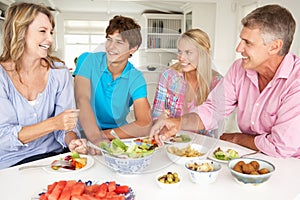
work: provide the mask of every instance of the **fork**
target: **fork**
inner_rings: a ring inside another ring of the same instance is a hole
[[[110,131],[110,134],[115,138],[120,140],[120,138],[113,129]]]
[[[256,151],[254,152],[245,154],[239,157],[241,158],[248,157],[246,156],[254,155],[258,153],[260,153],[260,151]]]
[[[96,145],[89,141],[87,141],[86,144],[87,146],[95,149],[99,151],[100,151],[104,150],[102,149]]]
[[[50,164],[51,168],[54,167],[70,167],[72,166],[70,162],[66,160],[55,160]],[[48,164],[43,164],[39,165],[33,165],[23,166],[18,169],[21,170],[35,168],[46,167],[50,165]]]

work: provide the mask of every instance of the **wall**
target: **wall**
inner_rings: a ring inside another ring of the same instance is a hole
[[[3,26],[3,22],[4,22],[1,18],[0,20],[0,53],[2,53],[2,47],[3,45],[2,42],[3,44],[2,39],[2,31],[1,31]]]
[[[216,67],[220,73],[224,75],[227,71],[230,65],[235,57],[234,49],[236,44],[237,37],[236,36],[238,31],[237,28],[237,10],[233,9],[232,8],[233,1],[227,1],[218,1],[216,9],[216,13],[215,34],[215,43],[213,51],[214,51],[213,62]]]
[[[300,56],[300,28],[299,30],[300,24],[300,11],[299,13],[300,7],[300,1],[298,0],[262,0],[258,1],[258,3],[259,5],[274,4],[276,3],[281,5],[285,7],[289,10],[290,10],[294,17],[296,21],[296,30],[291,48],[291,52],[293,52],[299,56]]]
[[[296,0],[239,0],[222,0],[217,2],[216,21],[215,25],[216,29],[215,33],[215,37],[214,56],[213,61],[214,63],[222,74],[225,74],[236,57],[235,49],[239,41],[238,37],[240,30],[240,26],[238,26],[240,23],[241,17],[238,16],[238,10],[244,5],[251,3],[257,3],[257,6],[262,6],[268,4],[279,4],[285,7],[291,11],[296,21],[296,30],[293,43],[291,47],[291,52],[293,52],[300,57],[300,34],[299,30],[300,20],[300,1]]]
[[[188,3],[183,6],[184,13],[186,16],[186,14],[191,12],[192,14],[192,28],[199,28],[204,31],[209,35],[211,42],[211,46],[214,47],[215,45],[215,31],[216,13],[216,9],[217,3]],[[214,54],[214,48],[212,48],[212,54]]]
[[[3,13],[7,8],[7,2],[1,2],[0,0],[0,11],[1,9],[0,13],[1,11],[0,16],[0,53],[2,53],[2,44],[3,46],[2,41],[2,29],[4,21],[4,18],[2,17]]]

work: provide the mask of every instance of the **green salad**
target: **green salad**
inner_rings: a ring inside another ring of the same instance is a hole
[[[227,161],[231,159],[237,158],[239,157],[238,152],[232,149],[228,149],[225,151],[223,151],[219,146],[218,149],[214,151],[214,154],[215,158],[220,159],[218,160],[223,160]]]
[[[113,139],[110,144],[103,142],[100,144],[100,148],[101,148],[108,152],[114,155],[125,155],[129,157],[130,158],[138,158],[147,156],[152,154],[155,150],[154,145],[150,145],[145,143],[137,144],[136,142],[132,141],[128,147],[123,141],[122,141],[118,139]]]

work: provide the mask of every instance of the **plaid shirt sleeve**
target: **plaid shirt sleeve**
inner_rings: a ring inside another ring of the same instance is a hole
[[[154,100],[152,116],[154,120],[157,119],[164,110],[169,110],[171,118],[172,117],[177,117],[182,115],[182,111],[184,99],[185,89],[185,82],[183,78],[182,74],[178,74],[178,72],[172,69],[167,69],[167,70],[163,72],[161,76],[157,87],[156,94]]]
[[[155,96],[153,105],[152,114],[153,120],[157,119],[160,115],[165,109],[165,105],[167,97],[168,77],[167,79],[168,75],[167,71],[164,71],[160,77],[159,82],[157,86]]]

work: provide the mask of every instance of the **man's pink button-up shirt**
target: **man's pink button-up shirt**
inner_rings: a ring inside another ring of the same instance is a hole
[[[255,135],[255,144],[257,148],[266,154],[275,157],[295,157],[300,158],[300,59],[291,53],[288,53],[285,57],[273,78],[262,92],[259,91],[258,80],[258,75],[256,71],[250,70],[245,70],[242,66],[242,59],[235,61],[224,78],[211,93],[205,103],[193,110],[200,116],[207,130],[216,129],[218,125],[224,118],[232,113],[237,106],[238,108],[238,123],[240,130],[244,133]]]

